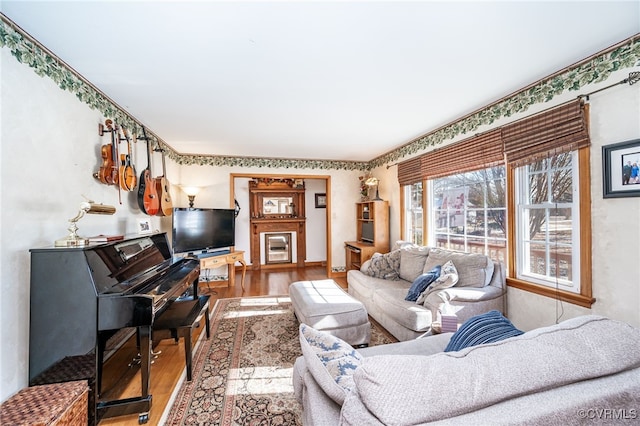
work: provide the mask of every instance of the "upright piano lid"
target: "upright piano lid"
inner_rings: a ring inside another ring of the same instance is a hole
[[[167,268],[171,263],[172,256],[165,233],[161,233],[122,240],[100,245],[86,249],[85,254],[92,279],[98,294],[111,294],[127,292],[157,275],[158,271]]]

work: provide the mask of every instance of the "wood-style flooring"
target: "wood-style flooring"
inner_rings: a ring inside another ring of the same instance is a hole
[[[232,288],[227,287],[227,282],[200,282],[199,287],[201,293],[211,295],[210,304],[212,310],[217,299],[224,298],[272,295],[286,295],[290,284],[294,281],[327,279],[326,267],[322,266],[288,269],[269,269],[257,271],[247,270],[243,291],[240,284],[240,274],[236,274],[236,286]],[[173,391],[185,368],[184,344],[182,339],[176,344],[172,339],[154,342],[155,351],[161,351],[151,367],[150,393],[152,397],[152,406],[147,425],[158,425]],[[138,351],[133,337],[106,363],[103,387],[103,397],[108,399],[133,397],[141,395],[139,369],[127,366]],[[99,424],[100,426],[109,425],[138,425],[138,414],[103,419]],[[346,277],[333,277],[342,287],[346,289]],[[195,342],[203,327],[194,330],[193,342]]]

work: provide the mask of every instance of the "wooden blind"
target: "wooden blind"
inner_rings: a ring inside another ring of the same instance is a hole
[[[421,169],[421,157],[416,157],[409,160],[402,162],[398,164],[398,181],[401,186],[414,184],[419,182],[422,180]]]
[[[503,148],[500,129],[496,129],[427,153],[422,156],[421,169],[421,174],[423,179],[429,179],[496,166],[504,161]]]
[[[581,99],[577,100],[507,125],[502,128],[502,136],[507,162],[519,166],[532,163],[551,156],[585,147],[590,145],[586,115],[585,106]]]

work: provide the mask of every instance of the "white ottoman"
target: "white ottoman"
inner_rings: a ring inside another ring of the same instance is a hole
[[[344,291],[340,286],[331,279],[312,281],[300,281],[292,283],[289,288],[289,293],[295,314],[299,321],[315,329],[324,331],[342,339],[353,346],[366,346],[370,343],[371,331],[371,325],[364,305]]]

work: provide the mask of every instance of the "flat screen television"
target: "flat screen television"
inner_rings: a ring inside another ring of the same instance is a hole
[[[187,253],[206,252],[229,247],[235,245],[235,217],[233,209],[178,208],[174,208],[172,216],[172,247],[174,254],[181,253]]]
[[[374,223],[370,221],[365,221],[361,223],[361,240],[364,242],[374,243]]]

